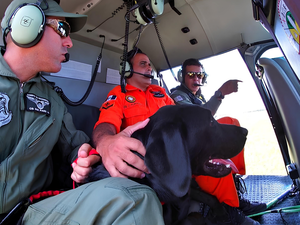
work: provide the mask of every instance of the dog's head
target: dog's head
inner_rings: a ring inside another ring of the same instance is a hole
[[[231,173],[233,163],[228,159],[232,158],[241,152],[245,144],[248,131],[244,128],[237,126],[218,123],[212,116],[210,112],[200,107],[195,107],[193,116],[201,115],[201,118],[197,118],[193,123],[189,129],[195,128],[195,132],[197,137],[193,137],[194,141],[187,137],[187,143],[191,161],[193,175],[206,175],[214,177],[223,177]],[[188,121],[186,121],[187,125]]]
[[[246,140],[247,130],[236,126],[219,124],[212,116],[210,111],[196,105],[182,105],[180,106],[165,106],[160,109],[151,117],[147,126],[142,130],[135,132],[133,136],[141,140],[144,144],[146,148],[145,163],[154,179],[158,180],[159,183],[175,195],[180,197],[186,194],[189,188],[191,179],[191,175],[207,175],[215,177],[220,177],[228,175],[231,171],[231,168],[221,162],[227,162],[218,159],[228,159],[234,157],[242,150]]]

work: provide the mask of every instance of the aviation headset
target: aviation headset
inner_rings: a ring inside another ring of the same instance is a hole
[[[149,23],[152,23],[152,19],[156,17],[157,15],[161,15],[163,13],[164,7],[164,0],[147,0],[145,4],[141,5],[140,7],[135,10],[135,14],[139,23],[145,25]]]
[[[45,23],[45,14],[40,6],[43,1],[48,8],[48,2],[44,0],[37,0],[37,3],[25,3],[19,6],[14,12],[8,21],[8,24],[3,33],[4,38],[10,30],[13,42],[20,47],[27,48],[31,47],[37,44],[43,36]]]
[[[124,76],[125,78],[129,78],[132,77],[133,73],[133,68],[131,62],[130,62],[133,57],[138,53],[144,53],[138,48],[136,47],[134,48],[130,51],[127,53],[127,61],[125,63],[125,71]],[[120,74],[122,74],[122,62],[120,65]]]

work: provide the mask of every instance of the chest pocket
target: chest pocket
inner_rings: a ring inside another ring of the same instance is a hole
[[[132,125],[149,117],[149,111],[146,107],[139,105],[141,104],[138,104],[134,105],[128,106],[123,110],[124,116],[124,118],[122,127],[124,128],[128,126]]]
[[[141,104],[137,104],[135,105],[129,106],[128,104],[126,107],[123,111],[125,119],[126,118],[134,117],[136,116],[147,115],[149,111],[148,109],[143,106],[139,105]]]

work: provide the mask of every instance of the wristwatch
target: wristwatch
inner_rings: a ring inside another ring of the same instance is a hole
[[[222,100],[220,99],[224,99],[224,96],[220,90],[218,90],[215,92],[215,96],[219,99]]]

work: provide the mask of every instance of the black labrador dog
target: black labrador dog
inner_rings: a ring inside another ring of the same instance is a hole
[[[165,203],[164,208],[164,218],[166,224],[173,224],[177,221],[182,221],[187,218],[188,210],[190,185],[192,180],[192,175],[206,175],[214,177],[222,177],[228,175],[231,171],[230,164],[220,159],[228,159],[234,157],[243,149],[248,131],[244,128],[238,126],[219,124],[213,117],[210,111],[199,106],[195,105],[179,105],[175,106],[165,106],[161,108],[151,117],[149,122],[146,127],[133,133],[132,137],[140,140],[144,145],[146,149],[146,153],[144,160],[150,174],[146,174],[145,178],[141,179],[133,179],[137,182],[148,185],[153,188],[161,201]],[[89,182],[105,178],[110,176],[105,167],[101,164],[94,168],[87,181]]]

